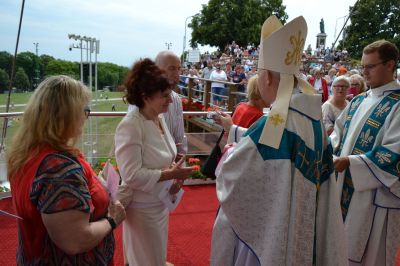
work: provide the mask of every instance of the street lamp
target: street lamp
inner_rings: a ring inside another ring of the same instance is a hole
[[[34,81],[34,85],[33,83],[34,90],[37,86],[40,78],[39,76],[38,61],[38,49],[39,43],[33,43],[35,46],[36,57],[34,63],[34,69],[35,67],[34,71],[35,75],[33,79]]]
[[[186,29],[187,21],[188,19],[198,15],[198,13],[195,14],[190,16],[185,19],[184,31],[183,44],[182,60],[183,62],[182,61],[183,65],[185,61],[185,56],[186,40],[186,31],[187,27]]]
[[[80,79],[82,83],[84,82],[83,77],[83,49],[87,49],[88,48],[83,48],[83,43],[82,45],[83,40],[80,35],[70,34],[68,34],[68,38],[77,41],[79,40],[80,42],[78,45],[74,44],[70,45],[69,49],[71,52],[73,48],[77,48],[80,49]]]
[[[165,42],[165,44],[168,50],[170,50],[170,48],[172,45],[172,43],[171,42],[167,43],[169,42]]]
[[[83,49],[87,50],[86,51],[86,62],[89,66],[89,87],[92,91],[92,53],[96,54],[95,55],[95,97],[96,105],[98,102],[98,96],[97,89],[98,91],[97,64],[97,55],[99,54],[99,50],[100,40],[97,40],[96,38],[84,36],[82,37],[79,35],[72,34],[68,34],[68,38],[79,42],[79,44],[72,44],[69,49],[72,50],[72,48],[79,48],[81,51],[81,63],[80,61],[81,69],[81,81],[83,84]],[[85,142],[90,144],[91,148],[89,152],[87,157],[93,159],[92,157],[96,154],[96,151],[94,145],[98,144],[97,139],[97,125],[98,123],[97,116],[95,120],[96,124],[96,133],[95,135],[96,139],[94,142],[92,139],[92,119],[89,120],[89,141]],[[83,42],[86,42],[86,47],[83,46]]]
[[[72,48],[77,48],[81,50],[81,63],[80,61],[81,67],[81,82],[83,82],[83,50],[86,50],[86,63],[89,63],[89,86],[91,90],[92,88],[92,53],[95,53],[95,91],[97,92],[97,54],[99,54],[99,49],[100,41],[95,38],[85,36],[81,37],[80,35],[70,34],[68,34],[68,38],[81,42],[78,44],[72,44],[69,49],[72,50]],[[83,46],[83,42],[86,42],[86,46]],[[97,93],[96,95],[97,98]]]
[[[337,26],[338,20],[343,19],[345,21],[348,15],[343,16],[339,17],[336,19],[335,27],[334,36],[334,40],[336,40]],[[334,48],[333,46],[332,49]],[[339,34],[340,36],[340,33]]]

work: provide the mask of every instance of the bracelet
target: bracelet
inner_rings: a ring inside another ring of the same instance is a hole
[[[108,216],[104,218],[109,222],[109,223],[113,231],[115,229],[117,225],[116,224],[115,220],[111,217]]]

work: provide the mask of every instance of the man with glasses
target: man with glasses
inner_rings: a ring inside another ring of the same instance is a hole
[[[400,244],[400,184],[399,180],[400,170],[400,85],[394,80],[394,73],[399,57],[399,50],[394,44],[385,40],[380,40],[366,46],[363,51],[362,62],[363,75],[370,90],[355,97],[336,121],[334,132],[331,136],[334,151],[337,156],[334,160],[334,167],[338,174],[338,183],[341,193],[341,208],[346,231],[349,261],[349,265],[394,265],[396,250]]]

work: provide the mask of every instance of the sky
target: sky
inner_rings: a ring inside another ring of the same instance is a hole
[[[100,41],[98,58],[99,62],[109,62],[129,67],[139,58],[147,57],[154,58],[159,51],[168,49],[166,44],[170,44],[170,50],[180,55],[184,49],[185,22],[189,23],[192,15],[200,12],[203,4],[207,4],[208,0],[117,0],[26,0],[19,45],[18,52],[30,51],[35,52],[35,43],[39,43],[38,48],[38,55],[47,54],[59,59],[74,61],[80,61],[80,49],[69,50],[70,45],[78,43],[68,38],[68,34],[75,34],[95,38]],[[310,44],[315,50],[316,36],[320,30],[319,23],[322,17],[325,23],[325,31],[327,35],[327,46],[331,46],[334,40],[335,32],[337,36],[349,11],[349,6],[353,5],[357,0],[336,0],[333,5],[331,0],[283,0],[290,21],[298,16],[303,15],[308,25],[308,33],[306,47]],[[0,0],[0,51],[7,51],[14,55],[21,6],[22,0]],[[189,41],[191,37],[191,30],[186,25],[186,50],[189,50]],[[216,50],[211,47],[199,47],[202,53]]]

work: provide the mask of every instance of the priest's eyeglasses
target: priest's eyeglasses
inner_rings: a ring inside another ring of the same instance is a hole
[[[84,108],[84,112],[87,119],[88,118],[90,114],[91,110],[88,106]]]
[[[364,71],[369,71],[377,67],[378,65],[385,64],[389,61],[387,60],[383,61],[382,61],[375,64],[361,65],[361,70]]]

